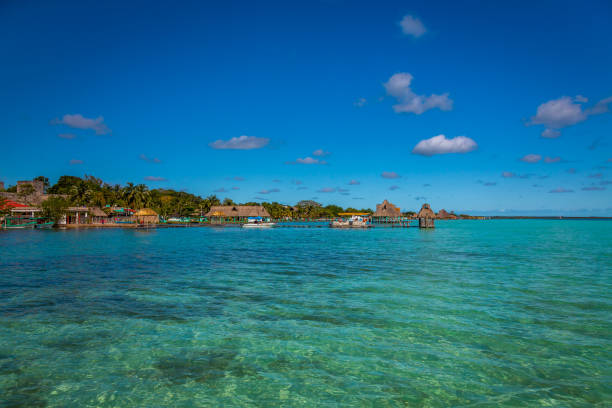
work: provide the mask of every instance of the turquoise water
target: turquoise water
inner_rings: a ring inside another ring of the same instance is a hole
[[[436,230],[400,229],[345,230],[280,228],[271,230],[185,228],[152,230],[12,231],[0,233],[0,407],[47,407],[335,406],[397,407],[496,406],[612,406],[612,223],[603,221],[500,221],[438,221]]]

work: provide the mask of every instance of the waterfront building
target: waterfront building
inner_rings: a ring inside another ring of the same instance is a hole
[[[446,210],[442,209],[437,213],[436,218],[439,219],[458,219],[458,217],[454,212],[448,213]]]
[[[266,209],[262,206],[241,206],[236,205],[232,206],[212,206],[210,210],[206,215],[213,223],[246,223],[249,217],[260,217],[266,220],[270,220],[270,215]]]
[[[434,228],[434,220],[436,216],[435,212],[431,208],[429,204],[425,203],[420,210],[416,216],[419,221],[419,228]]]
[[[149,208],[145,208],[139,210],[135,212],[134,216],[139,224],[155,224],[159,223],[159,215],[153,210]]]
[[[399,222],[402,216],[400,208],[389,202],[385,199],[381,204],[376,204],[376,210],[372,216],[372,223],[395,223]]]

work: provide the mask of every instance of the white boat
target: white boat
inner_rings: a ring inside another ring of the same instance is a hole
[[[330,227],[335,228],[368,228],[369,226],[367,219],[363,217],[364,214],[345,213],[341,213],[340,216],[345,216],[350,215],[350,218],[344,218],[332,221],[330,224]]]
[[[265,220],[261,217],[249,217],[246,223],[241,226],[244,228],[269,228],[275,226],[276,224]]]

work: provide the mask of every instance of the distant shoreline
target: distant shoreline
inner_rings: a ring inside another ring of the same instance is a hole
[[[489,216],[488,219],[527,219],[550,220],[612,220],[612,217],[589,217],[567,216]]]

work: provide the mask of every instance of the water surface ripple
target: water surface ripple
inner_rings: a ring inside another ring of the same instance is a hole
[[[147,232],[127,230],[38,231],[0,232],[0,407],[167,406],[368,406],[375,407],[611,406],[612,402],[612,226],[611,222],[511,220],[438,222],[436,231],[378,228],[370,230],[291,229],[255,230],[207,228],[165,229]]]

